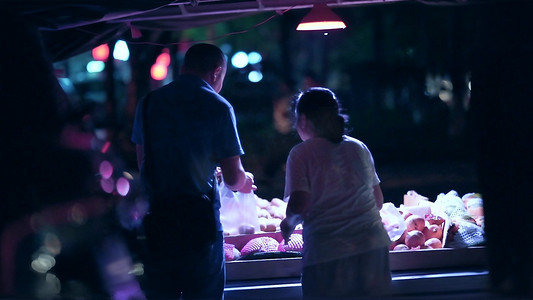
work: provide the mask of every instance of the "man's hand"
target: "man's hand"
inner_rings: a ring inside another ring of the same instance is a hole
[[[250,193],[253,191],[257,190],[257,186],[254,185],[254,176],[253,174],[249,172],[245,172],[246,177],[246,181],[243,187],[238,190],[238,192],[245,193]]]
[[[222,174],[222,178],[228,188],[234,191],[240,191],[250,193],[252,190],[251,186],[253,185],[253,175],[248,175],[245,171],[243,167],[239,155],[235,156],[224,158],[220,160],[220,166]]]

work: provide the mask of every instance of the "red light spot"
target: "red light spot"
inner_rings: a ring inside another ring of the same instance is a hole
[[[167,71],[167,66],[159,64],[155,63],[157,64],[152,65],[151,70],[151,77],[155,80],[162,80],[166,78],[168,70]]]
[[[108,141],[106,141],[102,147],[101,152],[101,153],[105,153],[109,150],[111,143]]]
[[[92,53],[93,58],[96,60],[101,61],[105,61],[108,59],[109,55],[109,48],[107,44],[103,44],[95,48],[93,48]]]
[[[166,48],[164,49],[163,49],[162,53],[158,55],[157,59],[155,64],[158,64],[163,65],[168,67],[170,64],[171,58],[169,52],[170,51]]]

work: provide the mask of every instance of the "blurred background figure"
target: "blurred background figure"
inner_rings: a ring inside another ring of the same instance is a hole
[[[302,91],[306,91],[311,88],[314,87],[319,87],[324,86],[323,80],[321,80],[319,75],[317,75],[314,71],[310,70],[307,70],[304,74],[301,85],[302,85],[301,89]]]
[[[48,59],[39,31],[22,17],[4,10],[0,17],[0,27],[2,31],[2,45],[0,49],[0,119],[2,131],[2,156],[5,167],[2,173],[2,208],[0,212],[0,290],[2,296],[37,298],[49,298],[58,296],[81,297],[92,295],[107,295],[117,299],[144,298],[134,277],[129,272],[132,266],[131,258],[115,217],[114,208],[118,199],[117,194],[103,192],[99,181],[98,164],[102,158],[105,142],[96,139],[92,132],[82,132],[76,124],[82,123],[81,119],[77,120],[55,75],[52,64]]]

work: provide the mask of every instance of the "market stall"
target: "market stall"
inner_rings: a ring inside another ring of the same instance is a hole
[[[436,290],[438,284],[432,281],[446,282],[457,290],[485,289],[488,273],[486,269],[486,250],[484,246],[484,230],[482,200],[481,195],[474,193],[466,194],[461,197],[454,191],[440,194],[434,202],[414,191],[409,191],[404,196],[403,204],[398,207],[386,202],[381,212],[383,223],[391,238],[390,265],[393,276],[393,294],[404,294],[410,291]],[[301,228],[295,231],[293,243],[286,245],[278,228],[261,226],[258,231],[250,234],[227,234],[225,239],[227,266],[228,295],[237,297],[245,295],[249,297],[258,290],[267,290],[271,293],[283,295],[298,295],[300,286],[299,281],[302,257],[299,251],[303,245]],[[274,216],[277,209],[284,209],[284,203],[281,199],[266,200],[255,196],[258,219],[266,218],[267,220],[279,218]],[[272,214],[266,214],[269,210]]]

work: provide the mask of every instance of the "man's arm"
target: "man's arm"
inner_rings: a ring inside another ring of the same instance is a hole
[[[254,188],[253,174],[245,172],[239,155],[236,156],[234,156],[221,159],[220,164],[221,169],[223,178],[225,183],[230,189],[234,191],[238,191],[244,193],[250,193]]]

